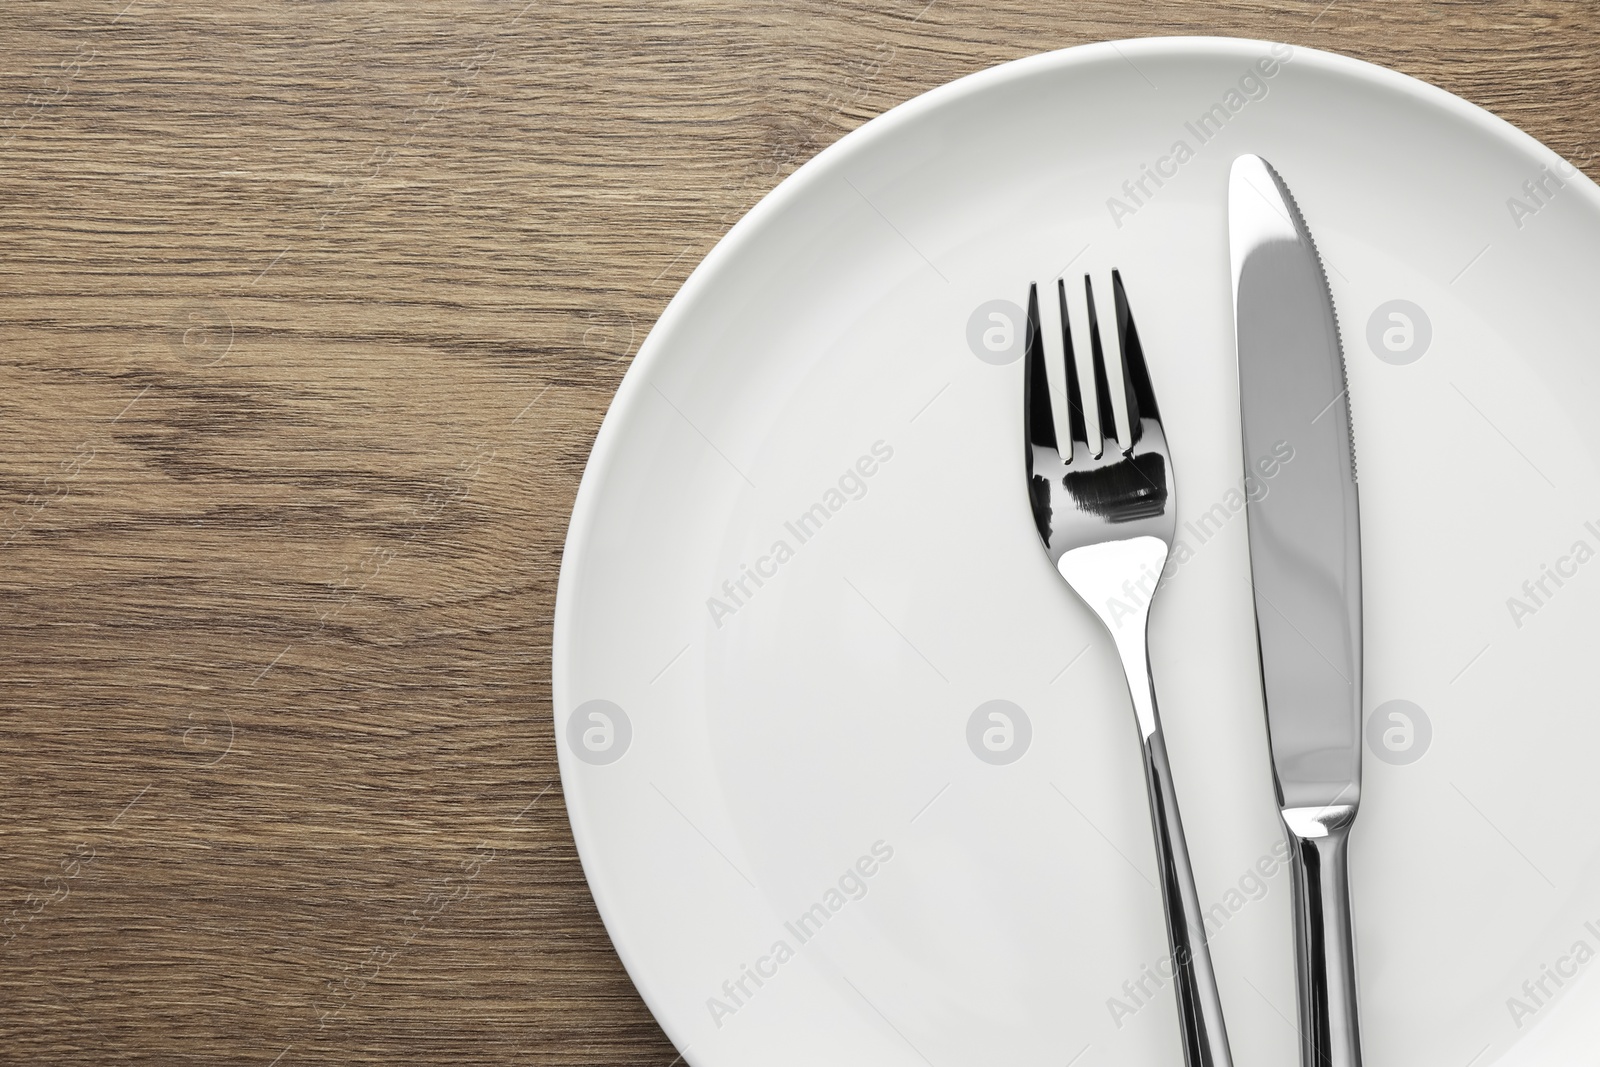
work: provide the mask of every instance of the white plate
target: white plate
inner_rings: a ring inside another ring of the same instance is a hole
[[[1563,1062],[1600,1040],[1600,839],[1591,766],[1600,735],[1592,694],[1600,587],[1599,365],[1592,355],[1600,277],[1600,190],[1526,135],[1460,99],[1395,73],[1325,53],[1226,39],[1161,39],[1089,46],[1015,62],[931,92],[866,125],[805,166],[743,219],[688,280],[643,347],[604,423],[579,495],[562,568],[554,652],[554,705],[566,802],[594,896],[629,974],[691,1065],[1174,1064],[1179,1049],[1171,990],[1144,976],[1166,953],[1136,731],[1111,641],[1051,571],[1031,526],[1021,468],[1021,365],[968,344],[987,301],[1023,302],[1029,280],[1121,268],[1167,424],[1189,557],[1155,603],[1153,666],[1202,899],[1220,907],[1212,947],[1238,1065],[1296,1062],[1291,923],[1253,656],[1225,222],[1227,170],[1238,153],[1264,154],[1293,188],[1325,254],[1346,340],[1361,474],[1370,749],[1352,862],[1369,1067]],[[968,743],[975,709],[997,699],[1023,708],[1032,732],[1014,763],[985,763]],[[1546,564],[1572,573],[1533,600],[1522,589]],[[791,526],[817,504],[828,516],[803,539]]]

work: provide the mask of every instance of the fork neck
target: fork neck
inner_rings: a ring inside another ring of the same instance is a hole
[[[1059,572],[1106,626],[1117,648],[1129,685],[1129,689],[1142,737],[1148,738],[1159,729],[1149,670],[1146,634],[1150,606],[1170,549],[1166,541],[1149,535],[1087,545],[1066,552],[1057,563]]]

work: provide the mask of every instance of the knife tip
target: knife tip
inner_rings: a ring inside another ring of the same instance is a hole
[[[1241,181],[1253,185],[1258,193],[1266,194],[1257,181],[1264,177],[1276,191],[1280,201],[1288,211],[1293,228],[1310,250],[1320,273],[1333,328],[1333,337],[1337,350],[1342,392],[1335,402],[1343,398],[1352,483],[1359,484],[1358,469],[1353,428],[1353,415],[1350,404],[1348,371],[1338,310],[1333,297],[1324,259],[1293,193],[1276,169],[1261,156],[1248,153],[1236,157],[1230,169],[1230,184],[1236,187]]]

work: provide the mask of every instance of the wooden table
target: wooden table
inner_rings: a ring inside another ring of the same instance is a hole
[[[0,12],[0,417],[7,445],[0,459],[0,1061],[18,1063],[662,1064],[675,1056],[627,979],[596,915],[571,839],[556,770],[550,701],[551,614],[566,520],[597,425],[638,343],[686,274],[736,219],[793,168],[867,118],[945,81],[1009,59],[1091,40],[1158,34],[1235,34],[1341,51],[1425,78],[1501,114],[1578,162],[1600,139],[1600,19],[1578,2],[1109,2],[558,2],[346,3],[10,0]]]

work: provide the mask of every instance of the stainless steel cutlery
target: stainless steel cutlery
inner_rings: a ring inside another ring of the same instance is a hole
[[[1292,850],[1302,1064],[1306,1067],[1357,1067],[1361,1062],[1354,949],[1346,855],[1360,794],[1362,674],[1361,556],[1355,461],[1344,364],[1336,314],[1320,257],[1295,200],[1278,174],[1258,156],[1237,158],[1231,170],[1228,202],[1244,463],[1287,444],[1296,458],[1276,476],[1271,494],[1247,502],[1247,523],[1261,669],[1277,798]]]
[[[1232,164],[1227,200],[1245,477],[1252,480],[1256,460],[1274,462],[1273,492],[1247,497],[1249,562],[1274,785],[1291,853],[1302,1067],[1360,1067],[1361,1056],[1346,844],[1360,795],[1362,652],[1360,534],[1353,438],[1337,317],[1318,251],[1287,185],[1264,160],[1247,154]],[[1187,1067],[1223,1067],[1232,1061],[1149,667],[1146,624],[1177,526],[1172,459],[1122,277],[1114,270],[1108,276],[1059,279],[1030,287],[1023,403],[1028,494],[1037,530],[1052,565],[1108,630],[1121,659],[1140,733]]]
[[[1068,584],[1106,625],[1122,661],[1140,734],[1187,1067],[1227,1067],[1231,1064],[1222,1013],[1148,663],[1146,634],[1149,606],[1172,543],[1176,522],[1172,463],[1154,394],[1120,275],[1058,281],[1031,288],[1024,393],[1024,420],[1028,492],[1036,525],[1048,557]],[[1053,403],[1048,368],[1058,367],[1065,389]],[[1121,609],[1128,587],[1142,591],[1131,614]],[[1090,380],[1080,384],[1079,361],[1087,363]],[[1114,361],[1115,387],[1107,363]]]

